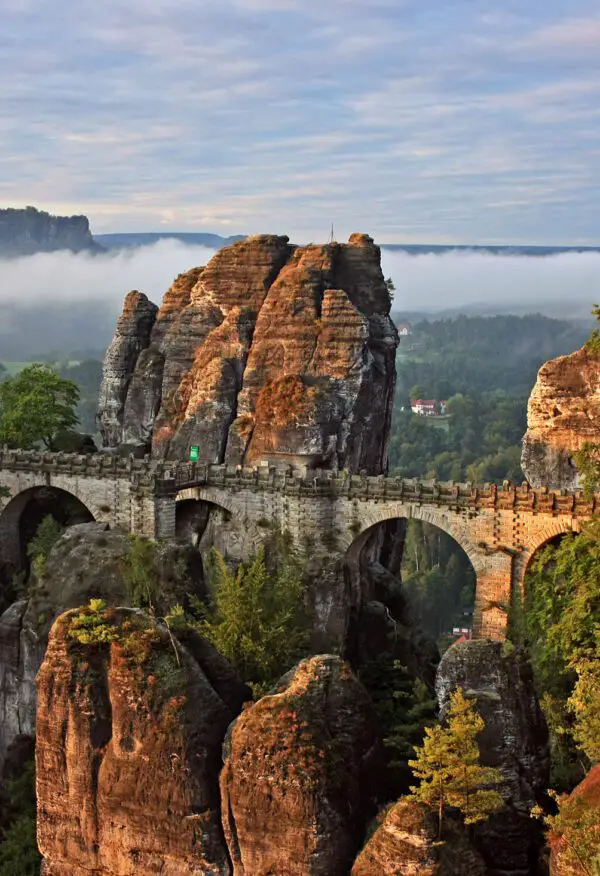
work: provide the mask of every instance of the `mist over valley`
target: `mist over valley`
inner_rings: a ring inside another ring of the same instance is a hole
[[[57,351],[85,350],[103,352],[112,337],[115,321],[127,292],[137,288],[158,305],[176,275],[193,267],[206,264],[216,250],[205,246],[190,246],[176,239],[161,239],[148,245],[117,248],[98,255],[57,251],[0,260],[0,359],[23,360]],[[588,320],[600,272],[600,252],[563,252],[541,257],[460,250],[415,254],[383,247],[382,256],[383,273],[393,279],[396,289],[392,311],[411,321],[438,316],[453,317],[460,313],[487,315],[499,313],[523,314],[537,312],[558,318]]]

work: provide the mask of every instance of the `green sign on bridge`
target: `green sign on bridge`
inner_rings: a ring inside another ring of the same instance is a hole
[[[192,462],[197,462],[199,459],[199,445],[192,445],[190,448],[189,460]]]

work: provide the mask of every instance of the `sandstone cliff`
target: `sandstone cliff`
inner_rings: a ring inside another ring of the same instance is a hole
[[[30,207],[23,209],[0,209],[0,257],[12,257],[59,250],[69,250],[73,252],[86,251],[101,251],[101,247],[94,243],[86,216],[59,217]]]
[[[207,266],[180,275],[166,294],[154,320],[147,300],[128,298],[105,362],[99,416],[105,447],[127,444],[148,445],[156,458],[187,459],[191,445],[199,445],[201,462],[255,463],[263,459],[379,473],[385,470],[388,432],[394,393],[397,334],[389,316],[390,304],[380,265],[380,250],[368,236],[356,234],[345,244],[291,246],[287,237],[257,236],[234,244],[218,252]],[[153,323],[149,339],[142,313]]]
[[[45,653],[50,628],[55,617],[66,609],[83,604],[93,597],[103,598],[111,605],[128,605],[128,597],[123,578],[123,562],[130,549],[129,537],[119,529],[110,530],[106,524],[91,523],[71,526],[55,544],[46,561],[42,576],[31,581],[31,597],[16,602],[0,616],[0,771],[8,749],[17,737],[34,735],[36,710],[35,678]],[[190,544],[173,541],[157,545],[158,572],[161,582],[159,614],[178,602],[184,602],[189,591],[200,597],[204,594],[201,558]],[[179,578],[174,574],[178,567],[186,572]]]
[[[573,459],[573,453],[581,448],[585,442],[600,443],[600,355],[584,347],[574,353],[547,362],[540,368],[536,384],[530,396],[528,408],[528,430],[523,441],[522,467],[530,484],[535,487],[547,486],[571,489],[578,487],[578,475]]]
[[[442,717],[452,692],[461,686],[467,695],[474,697],[486,726],[479,739],[483,764],[500,769],[504,779],[500,791],[506,804],[500,812],[474,831],[475,843],[486,861],[491,876],[531,876],[531,862],[535,860],[543,838],[530,817],[530,808],[543,799],[549,780],[549,756],[546,726],[535,695],[530,665],[513,651],[505,651],[502,643],[485,640],[474,640],[449,647],[438,666],[436,686]]]
[[[38,676],[37,747],[38,843],[45,862],[44,876],[131,876],[158,872],[170,876],[227,876],[230,868],[221,828],[218,783],[221,743],[228,725],[249,693],[243,684],[234,682],[229,666],[206,642],[202,659],[171,639],[165,628],[157,627],[140,613],[125,609],[101,614],[103,634],[88,644],[72,636],[78,623],[85,634],[94,612],[83,611],[85,628],[78,610],[62,614],[51,630],[47,652]]]
[[[223,824],[235,876],[268,876],[275,873],[290,876],[347,876],[374,804],[374,788],[379,778],[379,745],[372,707],[365,690],[339,657],[321,656],[305,660],[280,681],[273,694],[246,709],[231,728],[225,747],[225,764],[221,777]]]

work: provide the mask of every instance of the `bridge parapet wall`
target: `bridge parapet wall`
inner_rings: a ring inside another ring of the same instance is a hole
[[[9,450],[4,448],[0,453],[0,470],[36,472],[57,472],[64,476],[81,476],[131,479],[133,474],[151,483],[158,477],[164,477],[164,464],[157,465],[148,458],[137,459],[109,454],[83,454],[56,452]]]
[[[580,491],[551,490],[547,488],[534,489],[525,484],[518,486],[507,484],[501,485],[460,483],[350,474],[337,475],[331,471],[315,470],[303,477],[274,467],[262,467],[246,468],[237,466],[184,464],[175,466],[167,473],[172,476],[165,481],[165,487],[181,489],[204,485],[234,490],[245,489],[265,490],[293,495],[328,496],[332,498],[355,498],[375,501],[396,501],[444,506],[459,509],[488,509],[558,515],[568,514],[584,518],[600,512],[600,494],[589,497]]]

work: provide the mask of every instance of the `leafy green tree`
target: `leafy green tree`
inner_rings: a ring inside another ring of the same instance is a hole
[[[414,755],[415,746],[422,742],[425,728],[436,723],[437,700],[425,683],[419,678],[414,678],[406,667],[390,652],[382,652],[362,665],[357,674],[370,695],[380,724],[390,770],[390,785],[395,796],[405,790],[409,780],[408,760]]]
[[[416,748],[416,758],[408,762],[420,784],[411,787],[412,797],[437,812],[439,835],[441,839],[445,809],[450,807],[460,811],[467,825],[485,821],[504,804],[502,798],[496,789],[502,783],[502,775],[497,769],[481,766],[477,737],[485,727],[484,723],[473,702],[466,698],[459,687],[451,696],[446,725],[426,728],[423,745]]]
[[[308,630],[304,609],[304,589],[301,565],[293,549],[289,545],[272,568],[268,568],[263,546],[249,563],[240,563],[235,572],[230,569],[220,553],[213,550],[208,570],[211,589],[211,605],[199,629],[237,669],[242,677],[251,687],[255,695],[261,695],[270,689],[277,680],[305,651],[308,641]]]
[[[34,570],[38,576],[43,575],[45,564],[52,548],[56,542],[64,532],[64,527],[51,515],[47,515],[40,523],[34,536],[27,546],[27,555],[31,559]]]
[[[123,561],[123,578],[129,599],[134,607],[145,608],[151,611],[155,610],[161,586],[161,577],[156,555],[156,545],[152,540],[133,535],[130,538],[130,545],[129,550]]]
[[[568,701],[568,706],[574,717],[573,737],[583,752],[592,763],[600,762],[600,623],[596,632],[596,645],[593,651],[585,652],[572,661],[571,668],[575,671],[577,678],[573,691]]]
[[[581,752],[592,761],[597,760],[598,748],[593,740],[598,728],[597,716],[600,712],[598,638],[600,626],[600,520],[595,519],[587,523],[581,534],[564,536],[558,544],[548,546],[535,557],[525,581],[525,603],[524,620],[526,640],[532,663],[537,690],[550,728],[552,764],[552,783],[559,787],[569,787],[581,777]]]
[[[16,448],[31,449],[41,445],[50,450],[54,450],[54,439],[59,432],[71,430],[77,425],[78,419],[75,409],[79,399],[79,390],[76,384],[62,378],[50,368],[41,364],[34,364],[25,368],[17,375],[0,382],[0,443]]]
[[[36,825],[35,762],[32,760],[25,763],[20,777],[7,783],[9,800],[8,811],[3,813],[8,825],[4,830],[0,844],[0,876],[39,876],[41,858],[37,848]]]
[[[547,837],[549,844],[555,852],[559,853],[563,863],[574,873],[583,876],[600,876],[600,824],[597,801],[588,799],[584,796],[574,795],[559,795],[551,790],[550,795],[554,800],[558,810],[555,814],[547,815],[538,805],[532,809],[532,816],[543,820],[547,830]]]

